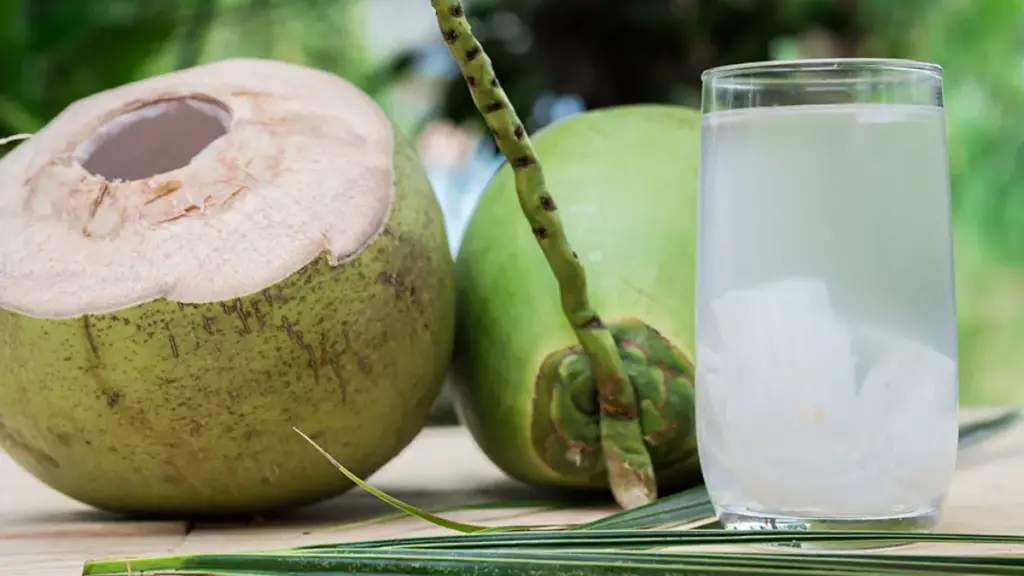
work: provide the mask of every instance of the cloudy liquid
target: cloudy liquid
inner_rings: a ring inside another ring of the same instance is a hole
[[[697,306],[697,421],[703,470],[714,504],[724,516],[849,518],[936,517],[952,475],[957,449],[957,353],[947,158],[943,109],[928,106],[853,104],[748,109],[706,114],[703,123]]]

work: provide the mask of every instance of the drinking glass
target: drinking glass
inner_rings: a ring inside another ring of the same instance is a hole
[[[831,59],[753,63],[714,68],[703,73],[696,310],[696,394],[699,453],[708,490],[722,524],[728,529],[819,529],[928,530],[936,526],[954,469],[957,449],[957,343],[949,185],[941,68],[929,63],[883,59]]]

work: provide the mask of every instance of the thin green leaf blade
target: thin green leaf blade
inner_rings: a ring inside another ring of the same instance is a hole
[[[960,449],[973,445],[996,434],[1005,430],[1019,421],[1022,414],[1019,409],[1005,410],[995,415],[963,424],[959,427],[958,444]]]
[[[680,493],[665,497],[646,505],[614,514],[594,521],[576,526],[573,530],[641,529],[694,522],[702,520],[717,522],[714,510],[705,486],[701,485]]]
[[[435,515],[452,512],[473,511],[490,511],[524,509],[535,509],[549,511],[564,509],[573,506],[570,502],[542,500],[505,500],[507,501],[477,503],[439,507],[426,510],[419,509],[428,514]],[[343,531],[402,520],[410,517],[409,513],[401,510],[397,512],[315,530],[310,533],[322,533]],[[497,528],[487,528],[479,532],[499,531],[513,528],[515,527],[499,527]],[[531,530],[540,526],[530,526]]]
[[[559,550],[611,549],[616,550],[668,548],[701,545],[760,545],[783,546],[807,543],[832,543],[836,544],[865,543],[881,547],[901,544],[929,542],[959,544],[996,544],[1024,546],[1024,536],[993,534],[969,534],[912,532],[770,530],[766,531],[682,530],[628,530],[605,530],[502,533],[480,533],[451,536],[393,538],[336,544],[323,544],[292,549],[299,553],[323,553],[335,550],[378,549],[424,549],[439,550],[468,549],[479,550],[501,548]]]
[[[488,527],[469,524],[446,519],[420,509],[395,498],[377,489],[365,482],[346,468],[304,433],[297,428],[293,428],[299,435],[309,443],[334,466],[351,481],[377,498],[405,513],[422,519],[440,527],[466,533],[470,533],[488,529]]]

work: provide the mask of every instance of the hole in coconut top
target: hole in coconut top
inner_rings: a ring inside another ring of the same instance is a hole
[[[75,160],[87,171],[108,180],[139,180],[184,167],[213,141],[227,133],[231,122],[231,113],[227,106],[213,100],[194,98],[179,98],[159,101],[115,117],[78,145],[73,154]]]

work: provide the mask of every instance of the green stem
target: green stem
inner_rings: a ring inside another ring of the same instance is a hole
[[[615,341],[589,301],[584,269],[569,244],[555,203],[547,188],[542,170],[529,137],[496,77],[490,59],[472,33],[461,2],[457,0],[431,0],[442,35],[470,90],[473,101],[493,133],[499,148],[513,169],[519,203],[559,285],[563,310],[579,342],[591,361],[601,411],[600,428],[603,454],[608,471],[610,487],[618,503],[625,508],[632,508],[656,500],[657,493],[652,462],[643,441],[643,434],[638,417],[636,394],[624,370]]]

